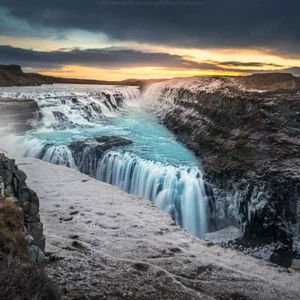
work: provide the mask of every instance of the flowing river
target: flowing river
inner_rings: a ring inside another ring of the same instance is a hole
[[[156,206],[172,215],[177,223],[195,236],[202,237],[208,230],[208,206],[203,177],[197,158],[185,147],[177,141],[174,135],[158,122],[157,118],[143,108],[139,88],[133,87],[70,85],[46,85],[37,87],[0,88],[0,97],[14,97],[35,99],[40,109],[37,123],[34,130],[18,135],[8,134],[1,137],[0,148],[4,149],[12,156],[21,156],[38,158],[59,165],[63,165],[83,171],[100,180],[116,186],[129,193],[138,195],[152,200]],[[115,136],[124,138],[133,142],[129,145],[115,148],[105,152],[101,158],[91,164],[91,153],[82,153],[79,166],[69,146],[71,142],[84,141],[90,144],[90,150],[99,143],[93,139],[102,136]]]

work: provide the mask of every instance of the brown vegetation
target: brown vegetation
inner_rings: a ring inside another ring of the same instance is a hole
[[[23,260],[15,256],[7,255],[2,255],[0,252],[0,299],[11,300],[57,300],[61,298],[60,293],[57,288],[47,276],[43,270],[32,263]]]
[[[2,198],[0,201],[0,299],[10,300],[53,300],[60,299],[60,293],[51,280],[47,276],[42,268],[31,262],[29,260],[27,252],[27,243],[25,239],[24,222],[24,216],[21,208],[8,198]]]
[[[25,239],[24,224],[24,216],[22,210],[14,203],[10,200],[3,197],[0,201],[0,250],[8,254],[14,252],[12,253],[17,253],[23,256],[27,256],[27,244]]]

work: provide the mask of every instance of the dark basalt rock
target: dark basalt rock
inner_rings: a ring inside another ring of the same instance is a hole
[[[29,188],[27,186],[25,182],[27,177],[23,171],[19,170],[14,160],[8,159],[5,155],[0,153],[0,197],[6,197],[13,200],[16,204],[22,208],[24,215],[24,221],[26,230],[29,235],[32,236],[29,246],[29,254],[32,254],[36,257],[38,257],[38,262],[40,262],[43,255],[39,250],[40,248],[43,252],[45,248],[45,238],[43,234],[43,225],[40,221],[39,210],[39,200],[35,192]]]
[[[133,143],[131,142],[133,141],[127,140],[127,139],[115,136],[104,136],[100,137],[95,137],[95,139],[99,144],[100,142],[102,147],[103,146],[107,150],[113,147],[127,146]]]
[[[70,144],[68,146],[72,152],[74,158],[77,166],[78,166],[81,173],[87,174],[95,178],[97,166],[99,161],[103,156],[105,152],[113,148],[118,147],[123,147],[132,144],[132,141],[120,137],[114,136],[103,136],[101,137],[95,137],[94,140],[89,140],[73,142]]]
[[[216,229],[220,229],[233,224],[244,230],[244,238],[256,238],[261,237],[268,241],[280,241],[300,251],[300,80],[289,74],[260,74],[247,77],[233,78],[222,77],[199,79],[199,87],[209,80],[213,87],[214,81],[221,82],[220,87],[204,90],[190,89],[185,87],[183,79],[181,87],[178,83],[174,89],[171,84],[162,86],[157,103],[162,103],[166,106],[155,105],[154,110],[164,124],[176,134],[178,138],[199,156],[208,183],[212,188],[215,207],[214,219]]]
[[[13,73],[18,74],[18,75],[23,74],[23,72],[20,65],[15,65],[11,64],[13,65],[0,65],[0,69],[3,70],[9,71]]]

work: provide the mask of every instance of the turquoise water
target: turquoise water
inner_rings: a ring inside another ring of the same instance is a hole
[[[194,154],[183,145],[177,141],[175,136],[167,128],[160,124],[155,116],[140,107],[129,107],[121,116],[109,118],[108,120],[100,122],[95,127],[87,128],[80,128],[55,131],[42,128],[34,132],[30,133],[30,136],[38,139],[44,143],[50,143],[56,145],[66,145],[74,141],[78,141],[83,140],[97,136],[111,135],[123,137],[132,141],[133,145],[123,148],[142,158],[175,166],[183,165],[192,167],[199,165],[198,161]]]
[[[122,116],[117,118],[113,118],[108,122],[107,131],[108,134],[115,134],[129,139],[135,143],[129,149],[138,156],[148,160],[170,164],[174,166],[184,165],[187,166],[195,166],[199,164],[194,154],[176,140],[176,137],[171,132],[158,122],[157,118],[150,113],[147,112],[141,108],[131,108]]]

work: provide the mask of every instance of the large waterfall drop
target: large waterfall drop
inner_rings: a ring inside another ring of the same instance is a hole
[[[200,170],[196,168],[189,169],[184,167],[176,167],[142,159],[128,153],[122,154],[115,152],[109,152],[99,162],[96,175],[96,178],[116,186],[129,193],[138,195],[152,200],[156,206],[174,216],[175,221],[195,236],[203,236],[207,231],[207,211],[206,196],[204,190],[204,183]]]

